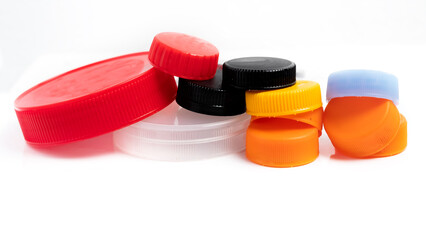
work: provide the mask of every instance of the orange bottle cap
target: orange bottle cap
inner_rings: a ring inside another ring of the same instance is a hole
[[[398,130],[397,134],[393,140],[391,141],[389,145],[379,152],[371,156],[372,157],[383,157],[392,156],[400,153],[404,151],[407,145],[407,121],[405,117],[401,114],[400,117],[401,117],[400,126]]]
[[[246,138],[246,155],[249,160],[257,164],[272,167],[293,167],[307,164],[315,160],[319,153],[318,133],[317,129],[307,124],[289,119],[281,118],[260,118],[251,122],[248,128]]]
[[[321,136],[322,134],[322,121],[323,111],[322,107],[312,111],[296,114],[281,116],[277,117],[279,118],[283,118],[290,119],[300,122],[308,124],[318,129],[318,135]],[[257,119],[263,118],[265,117],[262,117],[252,116],[251,121],[253,121]]]
[[[392,101],[386,99],[370,97],[341,97],[331,99],[324,112],[324,127],[330,139],[336,150],[346,155],[354,157],[367,157],[379,152],[389,145],[396,135],[400,126],[400,113]]]

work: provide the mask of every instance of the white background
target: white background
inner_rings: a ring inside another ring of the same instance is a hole
[[[426,48],[426,1],[366,1],[241,1],[104,1],[98,0],[52,1],[0,1],[0,239],[426,239],[426,158],[424,154],[424,103]],[[321,84],[324,96],[328,73],[349,68],[366,68],[387,71],[397,75],[400,81],[400,111],[407,117],[409,128],[409,146],[403,154],[388,158],[359,160],[334,155],[334,150],[325,133],[320,139],[320,156],[313,164],[289,169],[277,169],[258,166],[246,160],[243,153],[206,160],[175,163],[153,161],[135,158],[114,150],[110,135],[48,149],[35,149],[25,144],[13,108],[13,100],[26,88],[65,71],[100,59],[128,53],[148,50],[153,36],[161,31],[176,31],[198,36],[210,41],[219,48],[221,61],[236,57],[260,55],[281,57],[297,62],[298,78],[317,81]]]

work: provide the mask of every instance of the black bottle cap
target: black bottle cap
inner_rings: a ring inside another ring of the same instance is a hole
[[[227,86],[222,83],[222,65],[219,65],[215,75],[212,79],[206,80],[191,80],[180,78],[179,79],[176,101],[180,106],[191,111],[208,115],[225,116],[230,116],[242,114],[246,111],[245,100],[245,91],[237,89]]]
[[[279,58],[265,57],[248,57],[244,58],[239,58],[227,61],[223,66],[223,77],[225,81],[235,88],[247,90],[268,90],[288,87],[294,85],[296,81],[296,65],[291,61]]]

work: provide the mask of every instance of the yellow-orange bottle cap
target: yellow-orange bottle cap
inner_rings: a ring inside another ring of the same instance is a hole
[[[316,128],[304,123],[284,118],[260,118],[251,122],[247,130],[246,139],[246,155],[249,160],[257,164],[272,167],[293,167],[307,164],[315,160],[319,154],[318,131]]]
[[[246,101],[247,113],[253,116],[274,117],[296,114],[315,110],[316,109],[322,107],[320,84],[312,81],[298,80],[295,85],[285,88],[267,91],[246,91]]]
[[[391,100],[371,97],[341,97],[332,99],[328,104],[324,112],[324,127],[330,139],[336,150],[348,156],[361,158],[368,157],[381,151],[390,144],[397,134],[400,124],[401,119],[399,111]]]

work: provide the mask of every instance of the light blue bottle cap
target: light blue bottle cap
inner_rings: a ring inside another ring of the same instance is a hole
[[[334,98],[343,97],[371,97],[388,99],[394,102],[394,104],[398,104],[399,100],[399,96],[398,79],[392,74],[374,70],[345,70],[332,73],[328,79],[326,98],[329,101]]]

